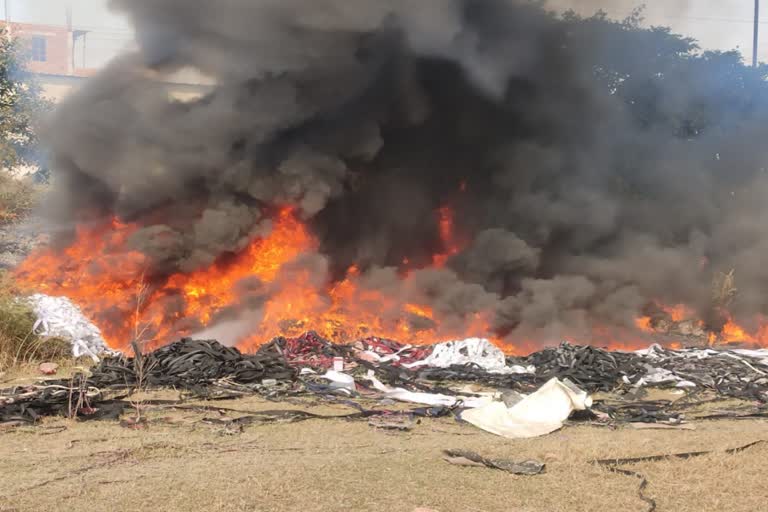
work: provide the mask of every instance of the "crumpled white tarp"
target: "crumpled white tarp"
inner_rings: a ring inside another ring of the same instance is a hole
[[[66,297],[54,297],[41,294],[29,296],[28,300],[37,318],[33,330],[36,335],[62,338],[71,342],[72,346],[72,353],[74,357],[88,356],[98,363],[100,355],[112,352],[107,345],[98,328],[85,317],[79,307],[74,304]]]
[[[511,439],[531,438],[548,434],[560,428],[574,410],[584,410],[592,406],[592,399],[584,392],[568,381],[564,383],[557,378],[553,378],[536,391],[509,408],[502,402],[494,402],[485,406],[464,411],[461,415],[461,419],[491,433]]]
[[[442,406],[451,407],[461,403],[463,407],[472,408],[485,406],[491,403],[493,398],[489,396],[473,397],[458,397],[441,394],[437,394],[421,392],[414,392],[401,388],[392,388],[384,384],[375,377],[373,372],[369,372],[367,377],[372,383],[375,389],[383,393],[385,397],[395,400],[434,406]]]
[[[356,386],[354,377],[344,373],[332,370],[330,370],[322,377],[331,382],[330,387],[336,389],[341,389],[350,392],[356,392]]]
[[[403,366],[409,368],[413,368],[421,366],[427,366],[441,368],[445,368],[455,365],[475,364],[490,373],[509,374],[534,373],[536,369],[532,366],[527,367],[517,366],[507,366],[504,353],[487,339],[474,338],[446,342],[435,345],[430,355],[423,360]]]

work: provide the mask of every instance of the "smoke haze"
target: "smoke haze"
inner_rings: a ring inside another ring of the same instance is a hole
[[[619,25],[605,32],[566,23],[527,1],[494,0],[112,0],[136,25],[141,52],[117,59],[61,106],[47,135],[57,173],[56,195],[49,207],[57,219],[112,214],[143,226],[131,239],[131,247],[151,257],[154,276],[196,270],[245,247],[252,238],[269,232],[275,207],[294,205],[320,239],[319,255],[307,255],[319,282],[338,279],[352,263],[363,269],[359,284],[402,299],[430,304],[444,322],[464,322],[477,311],[494,311],[499,333],[557,342],[567,332],[587,332],[594,323],[626,328],[654,302],[690,304],[711,322],[711,283],[714,273],[736,269],[740,293],[733,311],[742,318],[768,311],[768,270],[760,257],[768,252],[768,176],[765,172],[767,126],[756,115],[718,129],[684,135],[666,121],[686,114],[699,100],[716,94],[722,84],[689,79],[659,81],[652,90],[653,117],[642,120],[615,90],[646,85],[601,74],[605,62],[647,62],[655,50],[642,33],[624,39]],[[156,75],[192,66],[217,81],[216,89],[201,100],[185,103],[171,101]],[[460,248],[442,268],[418,269],[405,278],[396,269],[405,258],[417,266],[428,266],[433,255],[446,250],[436,210],[450,205]]]

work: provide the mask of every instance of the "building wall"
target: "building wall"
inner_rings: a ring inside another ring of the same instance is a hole
[[[37,73],[59,74],[64,75],[72,73],[72,32],[63,27],[17,23],[11,23],[11,35],[18,37],[26,51],[31,52],[34,38],[43,38],[45,42],[45,61],[29,59],[27,66],[30,71]]]
[[[25,49],[30,55],[34,54],[33,48],[34,38],[43,38],[45,42],[45,60],[28,59],[27,69],[37,75],[37,79],[43,90],[43,95],[57,104],[99,70],[95,69],[76,67],[75,62],[76,37],[82,43],[85,37],[82,33],[74,32],[63,26],[36,25],[21,23],[10,23],[10,32],[13,37],[18,37]],[[174,77],[165,78],[169,96],[180,101],[188,101],[198,98],[211,88],[213,82],[193,72],[186,70]]]

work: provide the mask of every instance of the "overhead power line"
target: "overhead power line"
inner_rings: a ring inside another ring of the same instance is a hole
[[[658,17],[667,20],[675,20],[703,22],[724,23],[749,24],[753,24],[755,20],[744,18],[725,18],[715,17],[693,16],[686,16],[664,15]],[[768,21],[759,21],[759,24],[763,25],[768,24]]]

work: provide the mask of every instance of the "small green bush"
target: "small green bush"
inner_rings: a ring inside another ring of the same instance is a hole
[[[27,179],[17,179],[0,170],[0,224],[7,224],[15,222],[19,220],[32,211],[38,201],[39,195],[39,187]]]

